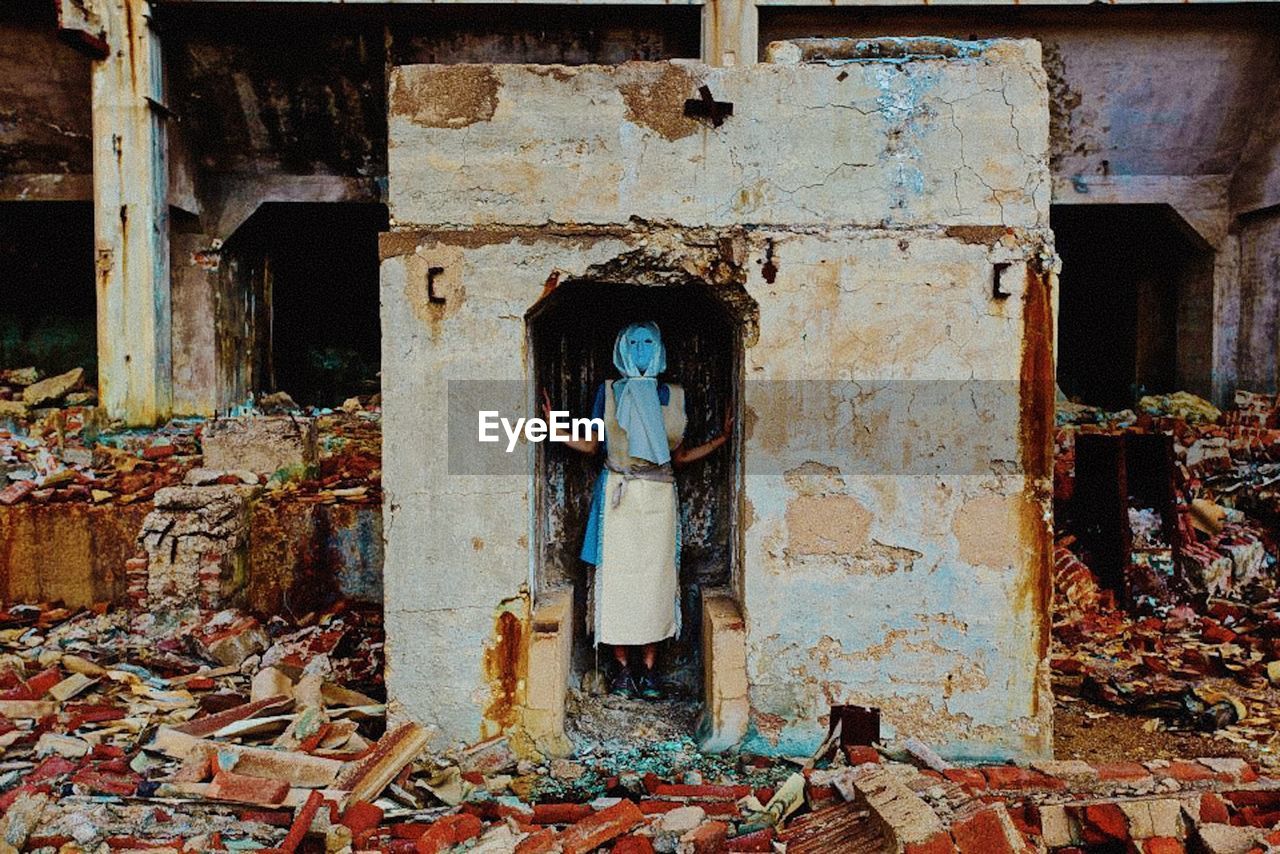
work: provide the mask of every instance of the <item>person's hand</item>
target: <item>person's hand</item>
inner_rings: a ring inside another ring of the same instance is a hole
[[[541,392],[542,396],[542,401],[541,406],[544,418],[544,420],[550,421],[551,404],[548,392],[544,387]]]

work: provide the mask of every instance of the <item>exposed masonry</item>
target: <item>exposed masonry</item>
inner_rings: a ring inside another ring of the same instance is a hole
[[[1051,703],[1047,678],[1048,466],[1054,254],[1048,229],[1047,98],[1037,43],[998,41],[965,46],[962,55],[713,69],[689,63],[633,64],[617,68],[492,67],[468,72],[425,65],[393,69],[390,127],[391,232],[382,240],[389,690],[406,714],[434,722],[455,740],[501,731],[542,674],[517,654],[509,659],[515,675],[492,669],[499,652],[526,645],[530,626],[505,604],[528,585],[534,613],[546,598],[529,540],[540,504],[536,477],[452,473],[424,436],[444,436],[448,379],[524,380],[530,375],[523,317],[552,281],[605,281],[671,289],[700,282],[732,309],[744,347],[730,600],[742,608],[748,709],[741,736],[751,750],[795,755],[815,748],[833,702],[881,706],[887,735],[918,735],[951,757],[1038,757],[1049,752]],[[904,451],[885,382],[1005,384],[1004,398],[970,397],[920,442],[980,461],[968,470],[900,472]],[[735,111],[719,128],[684,115],[684,103],[703,84]],[[792,381],[856,386],[846,401],[805,402],[769,392]],[[482,97],[441,99],[435,77],[460,74],[483,88]],[[822,448],[845,448],[860,465],[826,456]]]

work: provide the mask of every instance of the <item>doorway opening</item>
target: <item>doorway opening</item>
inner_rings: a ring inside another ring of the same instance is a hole
[[[1060,389],[1073,400],[1110,409],[1130,408],[1140,396],[1186,390],[1205,397],[1211,396],[1213,252],[1168,205],[1078,205],[1053,205],[1050,221],[1061,262],[1057,378]]]
[[[385,205],[358,203],[265,203],[235,232],[224,251],[251,331],[242,355],[251,374],[250,388],[257,394],[285,391],[301,406],[337,407],[350,397],[368,398],[379,393],[380,349],[380,312],[378,234],[388,228],[388,213]]]
[[[3,289],[4,312],[0,312],[0,370],[35,367],[41,376],[50,376],[83,367],[85,387],[96,388],[97,350],[97,311],[93,253],[94,243],[92,203],[86,202],[0,202],[0,285]]]
[[[536,394],[546,388],[555,409],[568,409],[574,417],[590,416],[598,386],[618,376],[611,357],[617,332],[632,321],[652,320],[658,325],[667,353],[667,369],[661,379],[684,386],[687,421],[685,444],[697,445],[718,434],[727,411],[736,419],[741,395],[743,320],[722,291],[700,283],[653,286],[597,281],[571,281],[558,287],[527,314],[527,329]],[[732,441],[710,455],[676,471],[681,539],[679,562],[682,621],[680,635],[660,645],[658,665],[668,694],[689,702],[695,715],[703,684],[702,639],[702,602],[705,591],[731,588],[736,557],[740,459]],[[559,445],[539,444],[535,466],[536,541],[535,586],[539,592],[571,587],[574,593],[573,684],[598,668],[607,671],[612,651],[593,646],[586,618],[590,566],[579,558],[595,481],[602,467],[602,455],[588,457]]]

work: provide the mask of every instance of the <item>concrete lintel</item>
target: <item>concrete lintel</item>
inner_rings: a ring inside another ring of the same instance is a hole
[[[1217,249],[1226,237],[1230,221],[1227,193],[1231,175],[1126,175],[1122,176],[1054,176],[1052,186],[1052,204],[1165,204],[1170,206],[1194,233],[1210,248]]]
[[[205,212],[207,216],[204,229],[210,236],[224,240],[230,237],[262,204],[272,202],[343,202],[376,203],[385,201],[385,184],[374,178],[327,175],[222,175],[211,179],[212,191],[206,197]]]
[[[758,12],[756,0],[709,0],[703,5],[701,28],[701,58],[704,63],[715,66],[749,65],[757,62],[759,39]]]
[[[168,418],[172,394],[170,359],[171,330],[168,234],[166,117],[152,105],[164,102],[159,38],[151,26],[149,5],[143,0],[106,0],[98,5],[109,47],[108,55],[92,65],[93,183],[98,321],[99,397],[110,416],[136,425],[151,424]]]
[[[93,197],[92,176],[87,174],[51,173],[53,174],[16,174],[0,175],[0,201],[91,201]]]

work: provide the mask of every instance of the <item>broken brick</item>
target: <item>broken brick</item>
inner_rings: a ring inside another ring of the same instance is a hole
[[[416,848],[418,854],[438,854],[479,835],[483,829],[483,823],[476,817],[465,812],[452,815],[445,816],[432,823],[429,829],[417,839]]]
[[[648,837],[629,835],[620,838],[615,842],[611,850],[612,854],[654,854],[655,850],[653,844]]]
[[[904,854],[954,854],[957,849],[950,833],[942,831],[922,843],[910,843],[905,846]]]
[[[626,833],[644,821],[644,816],[635,804],[627,800],[623,800],[612,806],[584,818],[564,831],[561,837],[564,854],[585,854],[613,839]]]
[[[734,837],[727,840],[727,850],[731,852],[772,852],[776,834],[772,827],[767,827],[760,830]]]
[[[711,821],[703,824],[681,838],[681,842],[691,849],[692,854],[721,854],[727,850],[727,841],[728,825],[719,821]]]
[[[289,792],[289,785],[287,781],[249,776],[219,769],[208,789],[208,797],[219,800],[226,800],[265,806],[274,806],[283,803]]]

